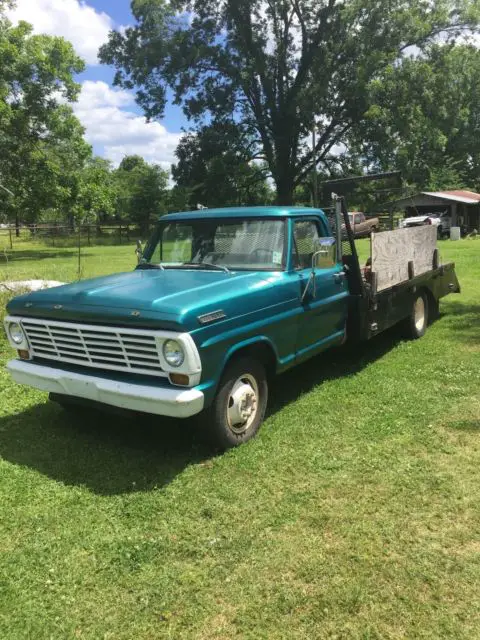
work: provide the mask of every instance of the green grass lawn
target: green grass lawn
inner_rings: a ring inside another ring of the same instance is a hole
[[[419,342],[404,342],[394,330],[357,349],[345,348],[324,354],[280,378],[272,394],[272,410],[256,440],[215,458],[190,424],[159,419],[132,419],[80,413],[72,419],[46,399],[46,394],[13,384],[2,368],[0,374],[0,639],[65,639],[250,638],[281,639],[480,638],[480,241],[440,242],[443,259],[456,261],[463,292],[442,302],[442,316]],[[0,280],[40,277],[68,280],[76,278],[76,251],[28,245],[10,254],[7,265],[0,254]],[[84,248],[83,276],[131,268],[135,262],[133,247]],[[13,355],[2,335],[0,357],[4,363]]]

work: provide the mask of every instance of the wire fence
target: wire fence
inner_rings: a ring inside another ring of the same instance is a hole
[[[65,247],[115,245],[133,244],[138,240],[146,241],[153,229],[153,223],[147,228],[140,228],[137,224],[125,222],[116,224],[95,224],[75,225],[48,223],[14,226],[16,225],[0,225],[0,250],[12,250],[33,242],[38,245],[42,245],[46,247]],[[394,216],[378,214],[380,230],[386,230],[398,226],[398,221]]]
[[[0,249],[14,250],[28,243],[34,242],[49,247],[67,247],[105,245],[119,245],[135,243],[137,239],[146,240],[153,228],[153,224],[147,229],[141,229],[138,225],[130,223],[120,224],[101,224],[79,225],[74,226],[63,224],[44,224],[22,225],[17,228],[13,225],[0,225]]]

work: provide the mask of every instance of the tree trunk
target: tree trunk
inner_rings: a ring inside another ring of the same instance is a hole
[[[20,232],[19,217],[18,212],[16,212],[15,217],[15,234],[17,238],[20,236]]]
[[[282,119],[282,128],[276,132],[275,151],[276,166],[273,175],[275,181],[277,194],[276,201],[277,205],[284,205],[293,206],[295,182],[294,167],[292,161],[292,148],[294,137],[294,126],[289,116]]]
[[[275,178],[276,188],[276,205],[285,205],[292,206],[294,198],[294,181],[293,177],[286,172],[282,172]]]

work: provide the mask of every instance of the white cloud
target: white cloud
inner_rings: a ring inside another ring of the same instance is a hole
[[[147,122],[145,118],[131,111],[120,108],[134,105],[133,95],[127,91],[118,89],[113,89],[103,81],[84,81],[78,102],[73,107],[76,114],[86,129],[86,138],[103,156],[111,160],[115,165],[119,164],[125,155],[138,154],[149,162],[159,164],[166,169],[170,169],[170,165],[175,161],[174,152],[182,134],[169,132],[160,122]]]
[[[76,51],[89,64],[98,64],[97,54],[99,48],[107,39],[109,30],[113,29],[114,23],[111,17],[103,12],[98,12],[82,0],[17,0],[17,7],[6,13],[12,22],[23,20],[32,24],[36,33],[43,33],[51,35],[62,36],[73,44]]]

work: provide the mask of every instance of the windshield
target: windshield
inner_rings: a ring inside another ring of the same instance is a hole
[[[208,220],[195,219],[160,224],[145,256],[147,262],[169,268],[189,267],[194,268],[215,268],[239,270],[280,270],[284,267],[285,220],[250,219]]]

